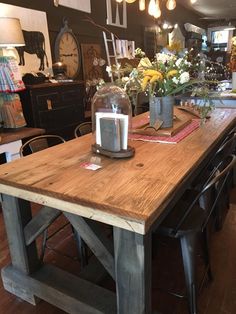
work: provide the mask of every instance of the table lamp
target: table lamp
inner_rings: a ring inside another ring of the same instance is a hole
[[[24,38],[21,27],[19,18],[4,17],[0,17],[0,55],[3,55],[3,52],[1,48],[15,47],[24,46],[25,44]]]

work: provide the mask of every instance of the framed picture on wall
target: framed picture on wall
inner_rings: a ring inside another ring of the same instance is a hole
[[[91,4],[90,0],[54,0],[54,4],[57,6],[59,5],[67,7],[81,11],[89,13],[91,13]]]
[[[127,13],[126,2],[123,0],[123,2],[119,3],[115,1],[111,0],[106,0],[107,14],[107,24],[110,25],[120,27],[127,28]]]
[[[25,46],[14,49],[14,54],[19,63],[21,72],[22,74],[30,72],[37,72],[41,71],[48,72],[48,68],[51,67],[52,63],[49,36],[48,29],[46,12],[24,8],[22,7],[0,3],[0,8],[1,16],[19,18],[23,32],[24,37],[25,41]]]
[[[94,44],[90,43],[92,44],[81,44],[82,57],[83,63],[83,71],[84,79],[85,81],[90,80],[90,81],[97,80],[103,78],[103,68],[102,68],[105,64],[106,63],[104,59],[100,57],[102,52],[101,45],[99,44]]]

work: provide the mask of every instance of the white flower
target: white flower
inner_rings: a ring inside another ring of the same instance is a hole
[[[119,63],[117,63],[116,67],[118,71],[121,67],[121,64]]]
[[[171,60],[176,58],[175,55],[171,54],[162,53],[158,53],[157,52],[156,57],[157,62],[161,62],[163,63],[171,61]]]
[[[177,58],[176,65],[178,67],[179,67],[183,60],[183,58],[179,58],[178,60]]]
[[[181,85],[182,84],[186,83],[190,80],[190,76],[188,72],[184,72],[180,75],[179,80]]]
[[[124,84],[125,83],[129,81],[129,77],[122,77],[121,80]]]
[[[191,65],[191,63],[186,60],[185,60],[184,64],[190,67]]]
[[[110,78],[112,75],[112,73],[111,66],[106,66],[106,71],[108,74]]]
[[[176,85],[179,83],[179,79],[175,77],[173,77],[172,80]]]

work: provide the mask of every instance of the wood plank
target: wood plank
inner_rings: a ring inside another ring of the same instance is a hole
[[[3,132],[0,132],[0,144],[6,144],[15,141],[30,137],[44,134],[45,132],[45,130],[40,128],[34,128],[22,127],[24,128],[14,129],[4,129]]]
[[[28,245],[32,243],[42,232],[50,226],[50,224],[62,213],[59,210],[45,206],[43,206],[40,210],[29,222],[25,227],[24,230],[24,234],[26,245]]]
[[[100,156],[102,168],[96,171],[91,171],[80,167],[81,162],[89,161],[93,155],[91,151],[91,145],[93,141],[92,135],[75,139],[24,158],[7,165],[2,165],[0,171],[0,191],[10,194],[19,196],[26,199],[42,204],[46,201],[48,206],[88,217],[91,212],[91,219],[121,227],[122,222],[126,229],[142,233],[147,232],[154,221],[158,219],[173,198],[179,194],[178,187],[185,186],[193,180],[195,171],[205,162],[205,157],[214,153],[229,130],[236,124],[236,109],[216,109],[209,120],[202,126],[176,145],[172,145],[157,143],[146,143],[133,141],[131,145],[136,149],[135,157],[129,159],[115,160]]]
[[[2,276],[4,284],[4,288],[9,291],[28,301],[28,295],[31,294],[49,303],[54,305],[68,313],[75,314],[81,313],[86,314],[116,314],[116,299],[114,293],[101,287],[97,286],[64,271],[54,266],[48,265],[44,265],[40,270],[30,276],[27,276],[13,267],[12,266],[8,266],[2,269]]]
[[[6,195],[2,195],[2,207],[6,229],[8,241],[11,257],[12,263],[14,267],[22,271],[23,273],[28,274],[34,271],[40,267],[40,263],[35,242],[28,246],[26,246],[24,237],[24,233],[23,228],[32,218],[30,205],[27,201]]]
[[[115,280],[114,257],[113,259],[112,250],[110,244],[107,238],[103,235],[101,231],[99,232],[97,225],[96,228],[88,221],[76,215],[71,214],[64,212],[64,214],[81,237],[105,268],[113,279]]]
[[[128,231],[120,229],[115,227],[114,230],[115,264],[116,270],[116,277],[117,309],[119,314],[151,314],[151,271],[152,267],[151,262],[151,232],[144,236]]]

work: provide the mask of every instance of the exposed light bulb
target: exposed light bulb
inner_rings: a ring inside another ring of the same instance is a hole
[[[150,0],[148,8],[148,13],[152,16],[156,15],[155,14],[156,7],[156,3],[155,0]]]
[[[161,10],[159,9],[160,10],[156,10],[154,15],[154,19],[155,17],[156,19],[160,17],[161,15]]]
[[[160,17],[161,16],[161,12],[159,2],[159,0],[156,0],[155,5],[155,9],[154,18],[156,18],[156,19]]]
[[[139,0],[139,9],[140,11],[144,11],[145,9],[145,0]]]
[[[122,0],[116,0],[116,2],[120,3],[124,1]]]
[[[167,0],[166,7],[168,10],[172,10],[175,9],[176,5],[176,0]]]
[[[164,22],[162,26],[163,29],[168,29],[169,25],[168,23]]]
[[[137,0],[126,0],[127,3],[133,3]]]

